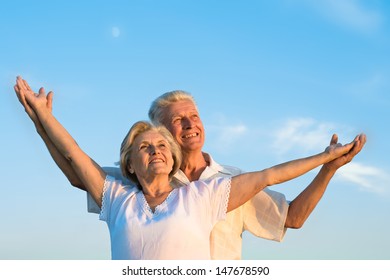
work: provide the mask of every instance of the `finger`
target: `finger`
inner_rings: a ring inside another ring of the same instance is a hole
[[[15,91],[20,102],[21,101],[25,99],[24,96],[24,95],[25,94],[21,93],[20,88],[18,85],[15,85],[14,88]]]
[[[22,79],[23,81],[24,86],[25,84],[26,89],[27,89],[31,91],[32,91],[31,87],[29,85],[26,80]]]
[[[358,140],[357,140],[355,145],[356,147],[356,154],[360,152],[365,144],[366,142],[366,136],[364,134],[360,134],[362,135],[359,135]],[[354,148],[355,150],[355,147]]]
[[[358,145],[358,142],[361,142],[362,138],[361,140],[361,134],[360,134],[355,137],[355,138],[351,143],[355,144],[353,145]]]
[[[343,149],[344,148],[346,152],[344,153],[347,153],[351,151],[355,145],[355,142],[353,142],[343,145]]]
[[[14,87],[15,93],[18,94],[20,93],[20,90],[17,84],[15,84]]]
[[[330,142],[330,145],[333,145],[337,143],[338,142],[338,138],[337,134],[333,134]]]
[[[39,87],[38,93],[34,93],[35,96],[38,97],[45,96],[45,91],[43,87],[41,87],[40,89]]]
[[[43,87],[42,86],[39,90],[39,95],[45,95],[45,91]]]
[[[18,76],[16,80],[16,82],[18,86],[20,89],[21,90],[26,90],[26,88],[22,78],[19,76]]]
[[[364,142],[360,140],[360,137],[355,143],[351,150],[346,154],[346,157],[347,163],[352,161],[355,156],[361,151],[364,145]]]
[[[366,140],[366,135],[364,134],[360,134],[359,137],[360,141],[362,141],[363,145],[365,144],[367,139]]]
[[[348,154],[351,156],[351,159],[357,154],[361,151],[362,147],[363,147],[361,141],[359,140],[357,140],[354,144],[352,148],[349,152]]]
[[[22,104],[22,101],[20,91],[18,86],[16,85],[14,85],[14,89],[18,99]]]
[[[30,111],[30,107],[27,102],[24,94],[20,93],[19,89],[15,84],[14,88],[17,95],[19,101],[25,109],[25,111],[29,114],[31,110]]]

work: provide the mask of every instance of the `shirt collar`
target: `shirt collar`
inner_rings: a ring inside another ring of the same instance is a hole
[[[208,165],[204,171],[202,173],[199,179],[200,180],[206,180],[214,176],[219,173],[221,173],[225,175],[233,175],[232,173],[221,165],[216,162],[211,156],[210,154],[203,152],[202,153]],[[174,176],[175,181],[179,181],[182,184],[189,184],[190,182],[189,180],[183,172],[179,169]]]

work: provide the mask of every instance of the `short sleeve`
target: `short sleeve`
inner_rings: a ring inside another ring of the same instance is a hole
[[[122,181],[124,185],[130,185],[131,183],[128,179],[122,176],[120,168],[116,167],[102,167],[106,174],[115,179],[118,180]],[[89,193],[87,191],[87,209],[88,213],[92,213],[99,214],[101,211],[100,207],[97,204]]]
[[[257,194],[251,199],[243,205],[244,230],[251,232],[254,236],[276,241],[281,241],[285,234],[286,230],[284,226],[287,216],[289,206],[283,194],[278,192],[266,189]]]
[[[113,190],[115,182],[114,178],[108,175],[107,175],[105,179],[102,196],[102,204],[100,213],[99,218],[101,220],[108,222],[109,212],[110,214],[111,203],[113,196]]]
[[[207,181],[199,181],[194,183],[199,194],[202,197],[203,203],[200,207],[203,210],[207,212],[211,219],[211,223],[214,224],[217,222],[226,218],[228,204],[230,192],[231,182],[231,178],[220,177]]]
[[[123,185],[121,181],[114,178],[108,175],[107,175],[105,179],[102,196],[102,205],[99,217],[99,219],[105,221],[109,223],[113,212],[116,213],[118,209],[122,204],[122,203],[125,198],[130,196],[138,190],[135,186],[131,186]]]

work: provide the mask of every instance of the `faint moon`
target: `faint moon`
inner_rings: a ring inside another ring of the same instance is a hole
[[[112,35],[115,39],[116,38],[120,36],[120,29],[117,27],[113,27],[112,30]]]

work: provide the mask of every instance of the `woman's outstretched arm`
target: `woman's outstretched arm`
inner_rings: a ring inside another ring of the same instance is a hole
[[[37,132],[45,144],[51,156],[54,161],[64,174],[72,185],[81,189],[85,191],[85,188],[70,164],[63,156],[58,150],[54,144],[48,136],[40,121],[34,111],[31,107],[26,101],[24,94],[21,94],[21,89],[26,90],[32,91],[30,87],[27,82],[20,77],[18,77],[17,82],[14,88],[16,94],[25,111],[30,118],[34,124]],[[48,110],[52,111],[52,107],[53,93],[49,92],[46,96],[46,106]],[[40,88],[38,93],[45,94],[44,88]]]
[[[360,134],[352,142],[345,145],[337,144],[333,144],[326,148],[324,152],[312,156],[291,161],[274,166],[261,171],[245,173],[232,178],[231,188],[228,207],[228,212],[242,205],[260,191],[269,186],[282,183],[300,176],[313,169],[321,165],[329,162],[346,154],[356,145],[364,145],[366,138],[364,134]]]
[[[51,109],[47,105],[48,96],[42,91],[36,95],[30,88],[25,86],[22,80],[18,79],[16,84],[18,93],[20,94],[20,98],[24,98],[26,103],[30,106],[38,118],[42,126],[51,142],[70,165],[76,174],[98,205],[101,206],[101,201],[103,188],[105,177],[105,172],[86,154],[82,150],[77,144],[73,138],[51,113]]]

